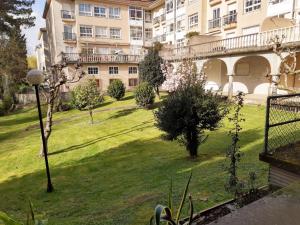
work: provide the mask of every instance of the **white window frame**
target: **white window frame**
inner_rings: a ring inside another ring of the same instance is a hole
[[[100,38],[104,39],[102,38],[107,38],[109,37],[108,32],[108,28],[106,27],[100,26],[96,26],[95,29],[95,36],[96,38]],[[97,33],[99,32],[96,31],[101,31],[102,28],[104,32]]]
[[[147,9],[144,13],[144,18],[146,23],[152,23],[152,15],[151,11],[147,11]]]
[[[79,27],[80,31],[80,37],[93,37],[93,27],[88,25],[80,25],[80,29]],[[91,33],[87,32],[82,32],[81,28],[87,29],[85,28],[91,29]]]
[[[106,18],[107,16],[107,9],[105,7],[101,6],[94,6],[94,11],[94,16],[97,17]],[[100,12],[96,12],[95,10],[98,9],[99,11]],[[102,10],[104,9],[104,13],[102,12],[101,11]]]
[[[109,35],[111,39],[121,39],[121,28],[111,27],[109,30]],[[119,30],[119,35],[113,34],[112,33],[113,30]]]
[[[166,3],[166,12],[167,14],[173,12],[174,8],[174,5],[173,0],[167,0]]]
[[[109,18],[112,19],[120,19],[121,17],[121,9],[119,8],[114,7],[110,7],[109,10]]]
[[[130,39],[133,40],[143,40],[143,28],[140,26],[130,26]]]
[[[97,66],[88,66],[87,69],[87,74],[90,75],[99,75],[99,67]],[[95,68],[97,71],[98,72],[95,72]],[[90,74],[90,70],[91,68],[91,72]]]
[[[119,73],[119,67],[117,66],[109,66],[108,69],[109,75],[118,75]]]
[[[138,74],[138,67],[136,66],[129,66],[128,69],[128,74]]]
[[[92,10],[93,8],[91,4],[90,4],[83,3],[79,4],[79,15],[82,16],[92,16]],[[89,10],[86,9],[90,8],[89,9]],[[82,8],[83,6],[83,10]]]
[[[145,32],[144,30],[145,34],[145,40],[151,40],[153,37],[153,32],[152,28],[145,28]]]
[[[250,13],[255,11],[261,9],[261,4],[262,4],[261,0],[244,0],[244,13]],[[247,7],[248,2],[249,4]]]
[[[197,27],[199,22],[199,17],[198,13],[197,13],[190,15],[188,18],[188,22],[189,28]]]
[[[128,86],[131,87],[136,87],[138,84],[138,79],[136,78],[129,78],[128,81]],[[136,85],[131,85],[130,80],[136,80]]]
[[[129,19],[131,20],[135,20],[139,21],[143,20],[143,9],[140,7],[129,6]],[[141,14],[139,18],[138,16],[139,12]],[[134,14],[132,17],[132,13]]]

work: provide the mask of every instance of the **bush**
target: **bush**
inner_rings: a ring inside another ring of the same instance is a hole
[[[124,97],[125,93],[125,87],[121,80],[115,80],[113,81],[112,81],[110,85],[109,84],[107,92],[109,96],[117,100],[119,100]]]
[[[3,103],[2,101],[3,107],[2,105],[4,112],[8,112],[11,108],[14,102],[12,96],[8,94],[5,94],[3,98]]]
[[[210,92],[206,92],[203,87],[204,83],[199,82],[193,85],[188,85],[180,86],[175,92],[171,94],[163,101],[161,106],[155,114],[158,128],[167,133],[168,140],[178,140],[184,144],[191,157],[197,157],[198,146],[205,141],[207,137],[205,134],[205,130],[212,130],[218,127],[219,123],[226,113],[224,105],[220,97]]]
[[[0,99],[0,116],[1,116],[5,115],[5,111],[4,108],[3,103]]]
[[[153,88],[149,83],[145,82],[143,82],[136,88],[135,95],[136,104],[139,106],[146,108],[149,108],[154,102],[155,98],[155,94],[153,90]]]

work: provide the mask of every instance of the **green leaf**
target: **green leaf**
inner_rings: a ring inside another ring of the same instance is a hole
[[[4,224],[5,225],[23,225],[23,224],[16,221],[11,218],[5,213],[0,211],[0,222],[3,222]]]
[[[177,224],[173,221],[171,213],[171,210],[167,207],[161,205],[157,205],[155,209],[154,218],[155,216],[155,225],[160,225],[161,220],[162,221],[165,221],[172,225],[176,225]]]
[[[193,221],[193,217],[194,209],[191,195],[189,195],[189,199],[190,211],[190,215],[188,225],[191,225]]]
[[[191,172],[187,183],[184,191],[180,205],[177,212],[176,219],[176,223],[180,222],[179,221],[181,212],[186,198],[187,192],[189,187],[190,181],[192,177],[192,172]]]

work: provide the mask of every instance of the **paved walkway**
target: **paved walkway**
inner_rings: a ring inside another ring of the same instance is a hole
[[[280,190],[276,192],[270,196],[265,197],[234,212],[222,218],[215,222],[208,224],[211,225],[300,225],[300,183],[298,183],[285,188]]]

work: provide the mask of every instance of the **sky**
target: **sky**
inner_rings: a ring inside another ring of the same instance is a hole
[[[42,17],[45,1],[46,0],[36,0],[34,5],[33,6],[33,15],[36,17],[35,26],[31,28],[23,29],[23,33],[24,33],[27,39],[27,54],[30,55],[34,55],[35,53],[35,48],[38,43],[38,36],[39,30],[41,27],[45,27],[45,22],[43,18]]]

